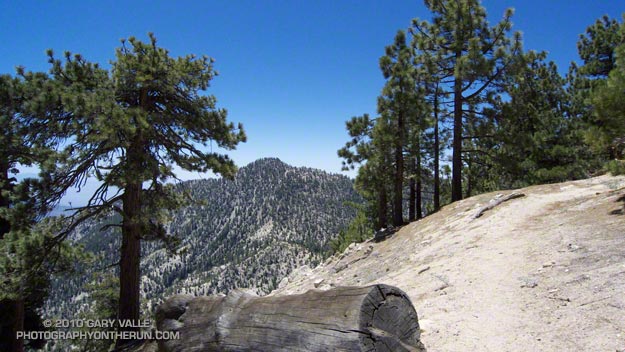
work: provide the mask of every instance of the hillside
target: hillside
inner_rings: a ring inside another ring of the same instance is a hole
[[[345,253],[331,258],[313,270],[303,266],[281,282],[280,288],[271,294],[277,295],[302,292],[315,287],[322,289],[337,285],[367,285],[377,283],[396,285],[408,294],[416,308],[422,330],[421,340],[430,351],[625,351],[625,216],[622,211],[625,194],[625,177],[602,176],[591,179],[558,184],[535,186],[515,191],[526,195],[503,203],[473,220],[478,209],[499,196],[512,193],[508,191],[480,195],[447,206],[437,213],[405,226],[391,237],[379,243],[369,242],[351,246]]]
[[[242,287],[251,288],[261,294],[270,292],[285,275],[298,266],[319,264],[328,248],[326,243],[355,217],[355,209],[345,204],[346,201],[360,202],[349,178],[315,169],[292,167],[275,158],[259,159],[240,169],[234,180],[210,179],[187,181],[180,186],[189,192],[196,203],[172,214],[173,219],[169,226],[169,232],[178,234],[181,241],[177,254],[168,253],[160,244],[146,242],[142,244],[141,282],[143,311],[149,315],[162,298],[175,293],[188,293],[202,295],[225,293],[234,288]],[[86,268],[86,274],[69,278],[56,278],[46,311],[48,316],[76,316],[77,311],[88,310],[91,300],[84,290],[85,283],[92,280],[92,268]],[[118,261],[120,237],[115,228],[99,233],[102,223],[91,222],[80,227],[73,238],[89,251],[101,255],[100,269]]]

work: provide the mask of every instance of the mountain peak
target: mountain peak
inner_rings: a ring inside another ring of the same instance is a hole
[[[185,207],[172,212],[168,230],[179,235],[181,250],[172,256],[157,243],[142,243],[141,281],[143,298],[148,307],[154,307],[163,297],[176,293],[203,295],[227,292],[233,288],[244,287],[253,289],[260,294],[267,293],[276,288],[279,282],[295,268],[304,265],[314,265],[322,261],[329,240],[334,238],[356,216],[355,209],[345,203],[361,201],[349,178],[306,167],[293,167],[276,158],[261,158],[240,169],[233,181],[223,177],[188,181],[180,186],[195,200]],[[64,302],[91,303],[89,296],[83,294],[83,284],[91,279],[88,273],[70,282],[59,281],[52,291],[47,310],[50,316],[74,316],[80,304],[68,304]],[[94,220],[85,224],[80,241],[88,251],[100,254],[105,262],[115,262],[121,237],[111,227],[104,234],[98,230],[113,219],[103,219],[101,223]]]
[[[263,157],[265,158],[260,158],[252,162],[245,166],[245,167],[256,166],[273,166],[292,167],[292,166],[284,162],[278,158],[276,157]]]

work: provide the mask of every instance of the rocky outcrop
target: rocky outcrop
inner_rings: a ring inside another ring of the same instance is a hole
[[[380,243],[372,241],[354,245],[341,254],[333,256],[317,267],[294,271],[272,295],[294,295],[316,287],[386,284],[397,286],[409,296],[419,314],[420,338],[429,351],[621,351],[625,345],[625,294],[625,218],[622,209],[625,198],[625,177],[604,176],[557,184],[539,185],[512,191],[500,191],[476,196],[445,206],[438,212],[403,227]]]

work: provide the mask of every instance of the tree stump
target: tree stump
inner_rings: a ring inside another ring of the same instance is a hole
[[[398,288],[385,285],[374,285],[365,287],[339,287],[326,291],[313,290],[297,295],[260,297],[240,291],[233,291],[228,296],[196,297],[185,295],[174,296],[158,307],[156,314],[157,328],[162,331],[178,331],[180,339],[176,340],[159,341],[160,349],[166,351],[426,351],[420,341],[420,331],[416,311],[406,294]]]

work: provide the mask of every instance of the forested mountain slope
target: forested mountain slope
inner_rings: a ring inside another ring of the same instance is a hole
[[[342,254],[332,257],[314,269],[303,267],[293,272],[273,294],[293,294],[315,288],[322,289],[334,286],[366,285],[381,283],[397,286],[408,294],[416,308],[422,330],[421,340],[429,351],[620,351],[625,347],[625,245],[625,177],[601,176],[585,180],[529,187],[518,190],[487,193],[454,203],[423,219],[406,225],[391,237],[379,243],[369,242],[353,245]],[[524,195],[506,201],[476,217],[477,213],[491,203],[514,192]]]
[[[149,314],[162,297],[176,293],[209,294],[224,293],[234,288],[242,287],[255,289],[261,294],[270,292],[285,275],[298,266],[318,263],[327,249],[327,242],[355,217],[355,209],[345,202],[360,202],[349,178],[315,169],[292,167],[274,158],[258,160],[240,169],[234,180],[210,179],[187,181],[180,186],[190,193],[197,203],[175,213],[169,227],[170,232],[178,234],[181,240],[178,251],[174,255],[155,243],[143,242],[141,270],[142,303],[146,306],[145,312]],[[98,270],[94,278],[89,268],[86,273],[78,277],[55,279],[47,310],[47,315],[72,317],[80,310],[85,310],[90,303],[89,295],[84,292],[85,283],[99,280],[97,275],[107,270]],[[103,256],[100,269],[118,260],[119,236],[112,228],[102,232],[97,231],[103,224],[92,222],[78,230],[73,238],[88,250]]]

